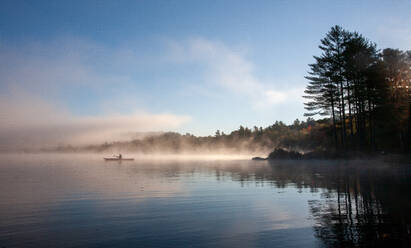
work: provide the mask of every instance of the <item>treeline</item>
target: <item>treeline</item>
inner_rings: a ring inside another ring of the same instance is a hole
[[[338,26],[334,26],[321,41],[319,47],[323,53],[319,56],[314,56],[315,63],[309,65],[310,71],[306,77],[309,81],[305,91],[305,97],[309,101],[304,105],[307,111],[306,116],[329,116],[332,121],[332,133],[334,146],[338,150],[367,150],[371,151],[380,150],[403,151],[411,151],[411,51],[404,51],[388,48],[381,51],[377,49],[377,45],[356,32],[350,32]]]
[[[100,152],[115,152],[124,151],[146,153],[202,153],[206,152],[217,153],[238,152],[257,153],[262,155],[271,152],[274,148],[279,147],[289,150],[307,151],[316,150],[324,150],[332,144],[332,138],[330,119],[316,120],[308,117],[306,121],[295,120],[292,124],[288,125],[280,121],[276,121],[274,124],[264,128],[260,127],[247,128],[242,126],[228,134],[217,130],[214,136],[209,136],[199,137],[188,133],[182,134],[171,132],[152,134],[132,141],[107,143],[99,145],[93,145],[80,147],[68,146],[62,146],[52,151],[69,152],[87,151]]]

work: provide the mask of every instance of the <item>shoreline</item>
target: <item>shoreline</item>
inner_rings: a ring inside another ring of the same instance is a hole
[[[277,148],[266,157],[253,157],[252,160],[257,161],[289,160],[301,160],[305,161],[310,160],[379,160],[381,159],[388,162],[407,162],[411,163],[411,155],[404,153],[387,153],[369,152],[347,151],[343,152],[331,151],[315,151],[306,153],[302,153],[295,151],[288,151],[281,148]]]

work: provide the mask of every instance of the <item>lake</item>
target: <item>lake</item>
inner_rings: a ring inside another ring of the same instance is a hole
[[[264,161],[204,159],[170,159],[144,158],[128,162],[104,162],[102,156],[90,155],[1,155],[0,170],[0,247],[337,247],[372,246],[409,247],[411,243],[411,170],[409,165],[375,161]]]

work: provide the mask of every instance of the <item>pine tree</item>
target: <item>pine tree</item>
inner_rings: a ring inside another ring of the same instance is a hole
[[[345,143],[346,131],[345,118],[345,100],[343,80],[344,80],[343,73],[344,46],[347,35],[347,31],[343,30],[340,26],[334,26],[331,29],[321,41],[321,45],[319,47],[322,51],[322,55],[318,57],[314,56],[316,63],[309,65],[310,69],[309,76],[305,77],[309,82],[305,92],[306,96],[303,96],[311,101],[305,103],[305,108],[309,111],[305,116],[324,115],[331,115],[333,122],[333,129],[336,146],[338,148],[337,127],[337,113],[339,116],[338,118],[341,122],[341,143],[344,148]]]

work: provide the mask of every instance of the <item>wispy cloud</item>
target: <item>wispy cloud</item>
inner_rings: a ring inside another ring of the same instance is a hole
[[[274,82],[264,82],[255,75],[254,71],[255,65],[249,60],[247,60],[243,52],[233,49],[222,43],[199,38],[178,42],[170,42],[171,57],[175,62],[184,63],[198,63],[204,66],[206,71],[205,76],[208,82],[215,83],[227,90],[235,94],[246,96],[253,106],[258,108],[265,107],[289,101],[294,101],[301,95],[302,89],[294,88],[283,90],[273,88]]]
[[[124,69],[126,66],[131,67],[139,65],[139,57],[126,49],[110,50],[90,42],[65,39],[48,44],[33,44],[16,47],[0,45],[0,147],[6,149],[13,147],[46,146],[60,144],[90,144],[118,140],[130,139],[130,132],[163,131],[175,130],[192,118],[186,115],[177,115],[167,112],[158,111],[154,113],[135,104],[135,93],[129,89],[135,83],[130,75],[130,68]],[[75,109],[70,108],[67,98],[74,98]],[[122,66],[121,57],[126,59],[127,65]],[[92,110],[80,111],[89,108],[89,104],[93,105]],[[127,108],[120,107],[127,104]]]
[[[255,73],[255,65],[248,59],[243,49],[229,46],[223,43],[200,38],[185,40],[159,45],[159,49],[146,52],[130,44],[117,47],[107,47],[85,40],[65,37],[44,44],[36,43],[14,45],[0,44],[0,146],[26,146],[34,144],[50,145],[61,144],[86,144],[117,140],[128,138],[122,134],[133,132],[181,130],[182,125],[190,121],[191,116],[200,116],[206,113],[173,114],[173,109],[166,109],[174,100],[179,101],[180,92],[187,90],[192,98],[201,98],[205,104],[211,99],[230,101],[238,96],[255,109],[262,109],[296,101],[302,91],[298,88],[284,89],[274,88],[274,82],[261,80]],[[167,92],[157,89],[169,83],[175,85]],[[195,80],[193,84],[187,83],[186,75]],[[156,111],[151,111],[151,106],[157,104]],[[151,88],[147,85],[155,82],[156,87]],[[212,97],[218,90],[219,98]],[[174,73],[175,66],[182,70]],[[194,66],[196,72],[188,71]],[[166,108],[158,110],[160,104]],[[167,55],[162,57],[164,51]],[[180,71],[184,76],[179,76]]]
[[[165,113],[155,114],[141,111],[128,114],[94,115],[80,116],[72,114],[69,110],[56,107],[40,98],[34,97],[28,94],[21,94],[21,92],[15,94],[1,97],[0,104],[0,147],[4,149],[17,148],[45,147],[61,144],[69,144],[78,145],[93,144],[105,142],[127,140],[131,138],[130,133],[135,132],[140,132],[172,130],[180,126],[190,120],[190,116],[184,116]]]

